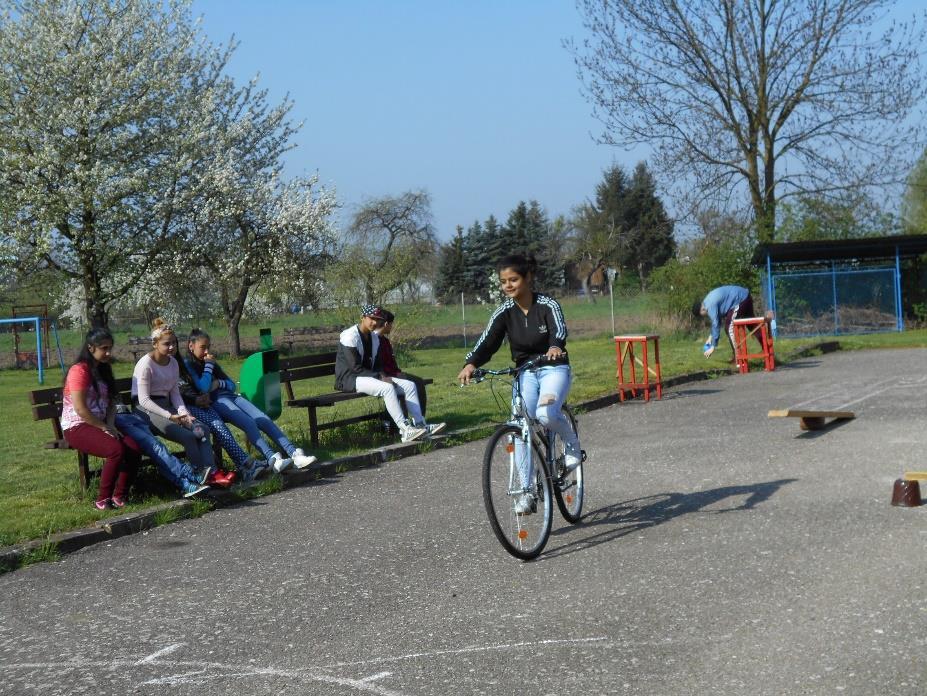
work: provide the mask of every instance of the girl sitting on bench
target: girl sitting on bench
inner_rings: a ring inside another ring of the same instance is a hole
[[[113,337],[105,328],[95,328],[88,332],[76,361],[67,372],[63,392],[63,405],[60,420],[64,437],[71,448],[104,459],[95,507],[100,510],[125,507],[129,487],[139,464],[138,454],[123,443],[114,422],[117,394],[111,364],[113,344]]]
[[[210,396],[212,408],[226,421],[244,431],[247,437],[276,472],[281,472],[292,464],[298,469],[306,468],[316,461],[315,456],[305,454],[303,450],[295,446],[269,417],[236,391],[237,385],[221,368],[210,351],[211,341],[208,333],[196,328],[190,332],[185,363],[197,389]],[[270,437],[285,454],[276,451],[262,436],[262,432]]]

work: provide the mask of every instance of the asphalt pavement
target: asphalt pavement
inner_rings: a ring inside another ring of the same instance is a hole
[[[484,441],[438,450],[213,512],[0,576],[0,694],[373,694],[415,696],[427,694],[925,694],[927,688],[927,508],[891,507],[892,482],[905,470],[927,469],[927,350],[842,352],[802,360],[772,373],[754,372],[667,389],[661,401],[626,403],[581,415],[579,427],[588,458],[586,515],[578,525],[566,525],[555,512],[555,531],[542,557],[526,564],[507,555],[492,535],[483,510],[479,475]],[[822,431],[802,433],[796,419],[767,418],[768,410],[796,407],[855,411],[858,417]]]

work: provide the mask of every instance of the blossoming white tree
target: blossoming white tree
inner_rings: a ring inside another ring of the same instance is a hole
[[[180,232],[190,200],[192,173],[211,137],[199,101],[210,94],[232,49],[219,51],[206,42],[191,18],[186,0],[0,0],[0,181],[0,194],[11,214],[0,216],[0,234],[16,241],[46,265],[80,282],[92,324],[106,325],[109,305],[127,292],[167,250],[168,242]]]
[[[241,88],[226,79],[212,92],[212,103],[200,116],[211,125],[210,154],[196,175],[194,216],[186,242],[187,253],[176,256],[176,272],[183,273],[193,265],[210,269],[212,282],[219,288],[222,308],[234,355],[240,352],[239,326],[251,291],[264,284],[282,285],[298,294],[315,281],[332,252],[334,235],[329,218],[337,205],[334,193],[319,187],[317,176],[282,179],[283,155],[294,146],[291,140],[298,128],[288,118],[293,103],[287,100],[273,107],[268,103],[266,90],[258,90],[254,81]]]

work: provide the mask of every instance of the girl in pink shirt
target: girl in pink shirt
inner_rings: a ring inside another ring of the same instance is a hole
[[[105,459],[100,476],[100,487],[95,505],[100,511],[113,507],[121,508],[125,506],[127,493],[139,463],[139,455],[124,444],[114,425],[115,411],[115,383],[111,366],[113,338],[105,328],[95,328],[88,333],[76,361],[67,372],[64,386],[61,422],[65,439],[72,448]]]

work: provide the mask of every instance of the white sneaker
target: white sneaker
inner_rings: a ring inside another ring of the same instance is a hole
[[[298,448],[292,453],[292,462],[296,469],[303,469],[311,465],[317,461],[317,457],[305,454],[302,449]]]
[[[580,455],[578,456],[574,454],[567,453],[564,458],[565,469],[564,473],[569,473],[575,470],[581,465],[582,461],[582,456]]]
[[[289,467],[293,462],[293,460],[289,458],[285,458],[281,453],[274,453],[268,462],[275,472],[280,473]]]
[[[265,460],[255,460],[253,459],[248,461],[242,469],[242,480],[246,482],[250,482],[258,479],[270,473],[271,467]]]
[[[400,426],[401,442],[406,443],[416,440],[420,438],[427,433],[427,429],[424,427],[411,424],[407,422],[407,423]]]
[[[519,495],[514,505],[515,514],[520,516],[529,515],[535,511],[535,505],[533,496],[527,492]]]
[[[423,422],[416,427],[424,427],[429,438],[444,430],[446,426],[444,422],[432,424],[425,423]]]

